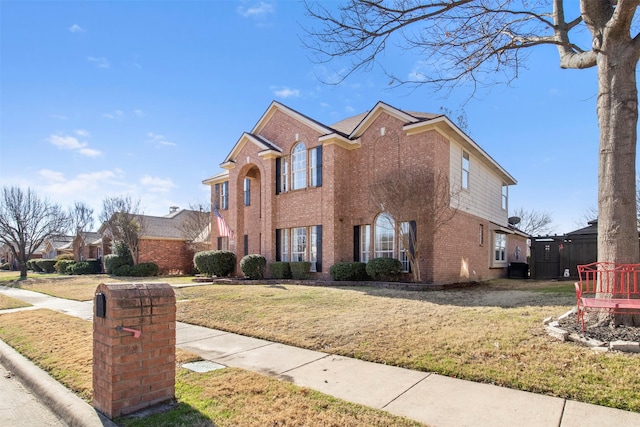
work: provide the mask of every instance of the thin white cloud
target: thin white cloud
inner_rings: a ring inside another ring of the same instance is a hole
[[[48,183],[56,182],[63,182],[65,181],[64,174],[61,172],[54,171],[49,169],[43,169],[39,171],[38,170],[38,175]]]
[[[282,89],[277,89],[272,87],[272,88],[274,95],[280,98],[286,98],[299,97],[301,92],[297,89],[293,89],[286,87],[280,88]]]
[[[141,178],[140,182],[143,186],[147,187],[147,190],[151,192],[169,192],[172,188],[176,188],[176,185],[169,179],[164,179],[156,177],[153,177],[149,175],[146,175]]]
[[[148,132],[147,135],[150,139],[146,142],[153,144],[157,147],[162,146],[177,146],[177,144],[173,142],[167,140],[164,136],[160,134],[156,134],[152,132]]]
[[[76,24],[73,24],[72,26],[68,28],[69,31],[73,33],[81,33],[85,31],[82,27]]]
[[[110,67],[110,63],[107,58],[103,57],[87,57],[87,60],[94,65],[99,68],[108,68]]]
[[[72,136],[56,135],[51,135],[48,139],[49,142],[60,149],[77,150],[81,149],[89,145],[85,142],[80,142],[77,138]]]
[[[137,109],[132,112],[138,117],[145,117],[146,115],[142,110],[138,109]]]
[[[93,158],[101,156],[103,154],[99,150],[88,148],[88,143],[84,141],[80,141],[77,137],[61,134],[54,134],[47,137],[48,142],[62,150],[69,150],[74,151],[84,156]],[[77,135],[86,137],[90,134],[83,129],[74,131]]]
[[[274,4],[265,2],[259,2],[250,6],[246,6],[242,5],[237,8],[237,12],[242,16],[248,18],[264,17],[275,12],[275,8]]]
[[[124,116],[124,112],[121,110],[115,110],[115,111],[111,113],[107,113],[103,114],[103,117],[113,120],[121,120]]]

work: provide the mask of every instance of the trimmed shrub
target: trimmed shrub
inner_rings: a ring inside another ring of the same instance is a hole
[[[311,262],[290,262],[291,275],[292,279],[301,280],[307,280],[310,274]]]
[[[329,273],[334,281],[361,281],[369,279],[366,269],[366,263],[360,262],[339,262],[330,267]]]
[[[67,259],[60,259],[55,263],[54,267],[56,271],[60,274],[74,274],[70,272],[70,268],[75,262],[75,261]]]
[[[380,281],[398,281],[402,272],[402,264],[399,260],[391,258],[375,258],[370,260],[366,265],[366,272],[373,280]]]
[[[133,275],[133,266],[127,265],[120,265],[114,269],[113,270],[111,274],[114,276],[123,277],[132,277]]]
[[[74,255],[72,254],[59,254],[61,255],[57,255],[55,259],[58,260],[74,260]]]
[[[194,255],[194,264],[201,273],[209,276],[224,277],[230,275],[235,270],[236,258],[235,254],[231,251],[219,250],[213,251],[203,251],[199,252]]]
[[[158,275],[159,268],[157,264],[150,262],[140,263],[136,265],[132,266],[132,272],[134,277],[149,277]]]
[[[114,274],[114,271],[120,267],[125,266],[130,266],[123,257],[121,257],[116,254],[109,254],[104,257],[105,272],[108,274]]]
[[[257,254],[250,254],[245,256],[241,259],[240,266],[243,273],[246,278],[251,279],[258,280],[263,279],[265,275],[266,265],[266,260],[264,256]]]
[[[291,271],[289,262],[273,262],[269,264],[269,274],[271,279],[291,279]]]
[[[76,275],[99,274],[101,270],[101,266],[99,261],[94,259],[89,259],[85,261],[78,262],[69,267],[69,273]]]
[[[36,265],[40,268],[42,272],[47,273],[52,273],[55,271],[55,267],[54,267],[57,261],[54,259],[40,259],[36,261]]]
[[[37,265],[37,261],[39,260],[29,260],[27,263],[27,268],[35,272],[41,272],[44,270]]]

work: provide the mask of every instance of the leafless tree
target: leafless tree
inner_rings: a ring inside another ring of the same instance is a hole
[[[398,170],[387,173],[370,184],[369,189],[370,202],[381,211],[389,214],[394,222],[395,231],[397,232],[410,264],[414,282],[420,282],[422,278],[419,262],[421,255],[426,252],[427,246],[440,228],[451,220],[457,213],[456,195],[451,193],[448,181],[448,177],[439,172],[430,170],[426,168],[414,168],[410,173]],[[416,228],[411,229],[413,221]],[[406,227],[399,226],[405,222]]]
[[[598,187],[598,260],[619,263],[636,263],[640,261],[638,242],[636,202],[636,151],[638,115],[638,100],[636,68],[640,54],[640,37],[634,25],[639,0],[580,0],[580,11],[572,12],[573,0],[526,1],[514,0],[453,0],[444,2],[439,0],[349,0],[333,9],[319,3],[306,3],[306,10],[319,27],[307,28],[306,45],[316,53],[318,61],[349,60],[350,64],[340,76],[346,78],[355,71],[384,63],[383,55],[391,45],[419,54],[423,64],[422,72],[414,73],[386,71],[394,83],[419,86],[427,84],[437,89],[469,84],[474,88],[511,81],[518,77],[530,48],[547,44],[557,48],[560,67],[579,69],[596,67],[598,79],[597,113],[600,132]],[[580,34],[585,28],[590,36],[586,44]],[[640,325],[640,316],[636,316],[631,323]]]
[[[145,220],[144,216],[140,211],[140,200],[133,201],[130,195],[124,196],[106,197],[103,201],[102,211],[99,217],[100,221],[103,223],[114,242],[120,241],[129,248],[135,263],[138,264],[139,250],[139,243],[140,237],[145,233]]]
[[[527,210],[521,207],[513,212],[511,216],[514,216],[520,218],[520,222],[515,226],[520,230],[532,236],[546,234],[550,233],[553,229],[552,223],[553,221],[550,214],[546,212],[533,209]]]
[[[69,208],[69,212],[71,227],[70,225],[71,231],[75,237],[82,237],[84,233],[88,231],[93,227],[94,219],[94,210],[82,202],[75,202],[73,207]],[[82,253],[82,244],[83,240],[80,240],[81,245],[78,249],[79,253]]]
[[[48,238],[64,234],[69,225],[69,217],[58,205],[39,198],[30,188],[25,191],[18,187],[3,187],[0,202],[0,241],[8,246],[19,265],[21,279],[25,279],[27,275],[27,262],[33,255],[38,247]]]
[[[189,204],[189,210],[194,211],[194,214],[189,216],[182,224],[181,228],[183,235],[192,251],[196,252],[210,249],[211,205],[210,203],[200,203],[198,202]]]

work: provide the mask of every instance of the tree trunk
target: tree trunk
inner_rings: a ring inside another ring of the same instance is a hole
[[[628,40],[609,42],[598,55],[598,72],[599,84],[597,110],[600,132],[598,187],[598,261],[605,261],[617,263],[638,263],[640,256],[637,224],[636,199],[636,147],[638,112],[638,96],[636,84],[636,59]],[[640,316],[623,315],[616,318],[616,324],[622,323],[640,325]],[[611,295],[598,295],[604,297]]]

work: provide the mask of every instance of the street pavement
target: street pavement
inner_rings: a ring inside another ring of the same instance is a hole
[[[436,427],[450,427],[471,426],[475,427],[526,426],[531,427],[640,426],[640,414],[558,398],[447,377],[427,372],[416,371],[303,349],[208,328],[178,322],[176,326],[177,347],[199,354],[203,359],[225,366],[241,368],[269,375],[352,402],[383,410]],[[92,316],[92,302],[78,302],[60,299],[28,291],[0,286],[0,293],[34,304],[35,308],[48,308],[89,320]],[[0,363],[4,363],[10,350],[0,340]],[[107,425],[104,419],[91,418],[84,426]],[[88,415],[93,410],[88,404],[82,403],[89,408]]]

